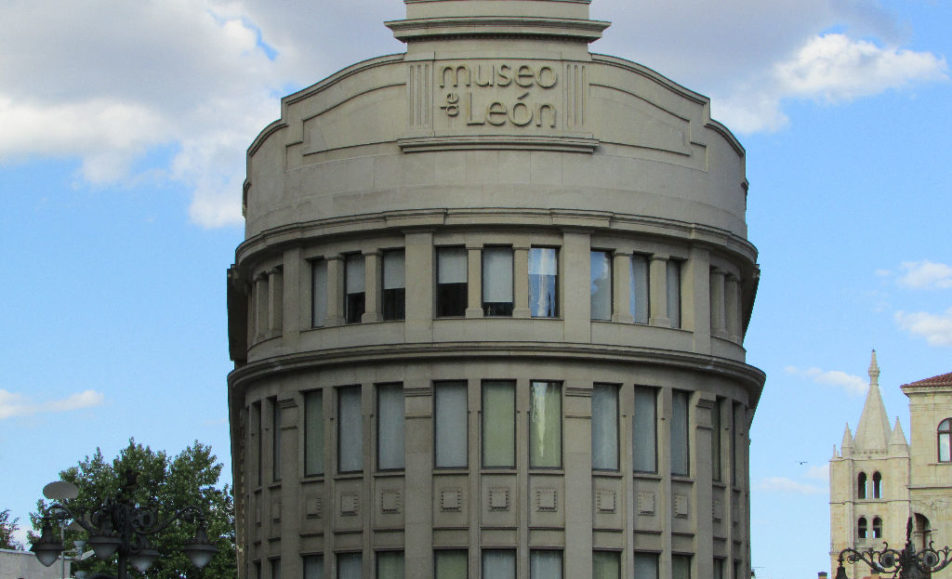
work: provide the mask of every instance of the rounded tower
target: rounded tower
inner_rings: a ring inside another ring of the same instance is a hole
[[[229,341],[235,368],[228,378],[240,577],[436,577],[440,578],[667,577],[749,577],[748,429],[764,382],[764,373],[746,364],[743,340],[757,288],[756,249],[747,241],[745,151],[728,130],[710,118],[707,99],[636,63],[588,52],[608,23],[588,19],[588,0],[406,0],[406,19],[386,23],[408,51],[360,62],[283,99],[281,115],[249,147],[244,199],[246,235],[228,275]]]

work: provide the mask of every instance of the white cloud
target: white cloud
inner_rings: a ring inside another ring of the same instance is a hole
[[[820,466],[810,466],[806,472],[805,477],[812,480],[829,481],[829,463],[826,463]]]
[[[102,393],[92,390],[87,390],[71,395],[66,398],[38,403],[30,400],[23,395],[0,389],[0,420],[16,416],[26,416],[43,413],[55,413],[72,411],[101,405],[105,398]]]
[[[824,370],[814,367],[803,369],[793,366],[787,366],[784,371],[790,374],[805,377],[817,383],[830,386],[841,388],[853,395],[861,395],[865,393],[868,385],[863,378],[837,370]]]
[[[952,289],[952,266],[927,260],[915,262],[905,262],[901,263],[902,275],[898,281],[903,286],[916,289]]]
[[[811,495],[826,493],[826,489],[813,485],[801,483],[785,477],[767,477],[757,482],[755,486],[757,490],[768,492],[790,493]]]
[[[952,307],[940,314],[933,314],[925,312],[910,312],[898,311],[895,315],[895,320],[902,329],[912,334],[925,338],[928,344],[935,346],[952,346]]]

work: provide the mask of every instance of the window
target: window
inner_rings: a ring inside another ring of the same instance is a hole
[[[281,420],[282,414],[280,406],[278,405],[277,398],[271,398],[270,403],[272,411],[272,481],[277,482],[281,481],[281,465],[282,437]]]
[[[346,256],[345,261],[345,323],[359,323],[365,310],[365,276],[364,257],[360,254],[351,254]]]
[[[468,438],[468,405],[467,401],[468,391],[466,382],[441,382],[434,385],[434,442],[435,464],[436,468],[465,468],[468,464],[467,442]]]
[[[649,269],[648,256],[636,254],[632,256],[630,276],[630,292],[629,297],[631,313],[635,323],[643,324],[647,324],[649,320]]]
[[[356,386],[338,388],[338,472],[344,473],[351,472],[359,472],[363,470],[362,416],[361,409],[361,386]]]
[[[635,579],[658,579],[659,575],[658,562],[658,555],[654,553],[648,553],[636,552],[634,555],[634,571],[633,575]]]
[[[303,579],[323,579],[324,575],[323,570],[323,556],[319,555],[307,555],[303,557]]]
[[[668,260],[667,265],[667,315],[673,328],[681,328],[681,262],[674,260]]]
[[[487,549],[482,552],[482,570],[481,577],[485,578],[500,579],[516,579],[516,559],[514,550],[498,549]]]
[[[452,316],[464,316],[467,304],[467,253],[465,248],[459,247],[442,247],[437,249],[437,316],[443,317]]]
[[[656,389],[636,386],[634,396],[633,429],[632,427],[633,469],[637,472],[657,472],[657,451],[656,428],[657,417],[656,408]]]
[[[337,556],[337,579],[362,579],[362,559],[361,553],[339,553]]]
[[[731,477],[732,483],[735,487],[740,483],[741,479],[740,467],[744,462],[743,428],[746,426],[746,414],[743,405],[738,403],[733,403],[731,442]]]
[[[467,579],[468,575],[468,554],[466,550],[439,550],[435,552],[435,579]]]
[[[860,499],[867,499],[867,476],[865,472],[860,472],[857,478],[857,497]]]
[[[396,383],[392,384],[378,385],[377,390],[377,466],[379,470],[396,470],[404,468],[405,460],[404,448],[405,444],[404,425],[404,396],[402,384]]]
[[[281,563],[280,559],[270,559],[270,563],[271,579],[281,579]]]
[[[558,307],[557,283],[558,269],[558,261],[557,250],[553,248],[538,248],[534,247],[529,250],[529,308],[532,317],[555,317],[559,316]]]
[[[867,538],[868,530],[867,519],[864,517],[860,517],[858,521],[858,526],[857,524],[858,532],[858,538],[863,539]]]
[[[529,424],[530,428],[529,443],[529,455],[530,467],[537,468],[559,468],[562,464],[562,411],[561,384],[556,382],[532,381],[530,385],[530,401]]]
[[[325,324],[327,316],[327,262],[324,260],[316,260],[311,263],[312,285],[311,292],[312,304],[312,316],[311,323],[312,327],[319,327]]]
[[[952,462],[952,419],[948,418],[940,423],[937,431],[938,443],[938,462]]]
[[[620,579],[620,553],[609,551],[593,551],[593,566],[592,579]]]
[[[690,392],[675,390],[672,393],[672,416],[670,428],[671,444],[671,474],[685,476],[689,475],[689,410]]]
[[[882,538],[882,519],[878,517],[874,517],[873,522],[873,538]]]
[[[405,316],[405,255],[403,249],[383,251],[383,320],[403,320]]]
[[[562,552],[555,550],[532,550],[530,553],[530,579],[561,579],[562,575]]]
[[[591,304],[591,320],[611,320],[612,310],[612,278],[611,253],[606,251],[590,251],[590,282]]]
[[[323,394],[321,390],[306,392],[304,396],[304,408],[305,422],[304,426],[305,448],[305,476],[323,475],[324,471],[324,427]]]
[[[691,579],[691,555],[680,555],[676,554],[672,556],[672,579]]]
[[[874,473],[872,478],[873,484],[873,498],[876,499],[882,498],[882,476],[878,471]]]
[[[724,575],[726,563],[725,559],[721,558],[715,558],[713,561],[713,579],[724,579],[726,575]]]
[[[513,312],[513,253],[511,247],[485,247],[482,253],[482,304],[484,316],[490,317],[497,316],[511,316]]]
[[[712,473],[712,477],[713,481],[720,482],[722,478],[721,434],[721,408],[724,401],[718,397],[711,411],[711,420],[712,424],[711,439]]]
[[[493,381],[482,383],[482,459],[483,467],[490,468],[515,468],[515,388],[512,382]]]
[[[378,552],[376,564],[376,579],[404,579],[404,553],[399,551],[390,551],[388,552]]]
[[[256,482],[258,486],[262,486],[263,476],[263,435],[262,412],[262,406],[260,401],[252,404],[251,411],[251,422],[255,440]]]
[[[618,470],[619,466],[618,459],[618,386],[609,384],[594,384],[592,394],[592,415],[591,419],[592,457],[592,470]]]

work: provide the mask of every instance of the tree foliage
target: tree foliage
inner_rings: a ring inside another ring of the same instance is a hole
[[[16,540],[14,535],[18,527],[16,517],[11,522],[9,508],[0,512],[0,549],[21,550],[23,547]]]
[[[159,512],[159,520],[165,521],[175,513],[189,506],[197,506],[207,522],[208,537],[219,551],[204,569],[195,569],[181,549],[195,534],[196,524],[179,520],[150,538],[152,545],[162,555],[144,575],[129,567],[130,577],[146,577],[150,579],[233,579],[236,575],[233,492],[228,485],[217,487],[222,468],[208,446],[197,441],[173,458],[130,440],[130,444],[111,462],[106,460],[99,449],[91,456],[60,473],[61,480],[74,483],[79,489],[78,497],[63,502],[73,513],[90,513],[107,501],[119,498],[125,473],[135,473],[137,485],[131,490],[134,502],[141,507],[153,507]],[[91,576],[101,572],[116,574],[116,555],[109,562],[93,557],[73,563],[74,570],[86,570]],[[66,531],[65,544],[69,549],[77,539],[88,540],[88,533],[74,524]],[[37,504],[41,513],[46,512],[51,503],[42,500]],[[39,513],[31,515],[35,529],[39,529]]]

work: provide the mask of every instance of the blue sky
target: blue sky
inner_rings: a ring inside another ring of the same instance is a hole
[[[0,503],[24,521],[46,482],[99,447],[111,457],[131,438],[174,454],[196,439],[208,444],[229,465],[225,379],[228,369],[224,273],[242,236],[240,201],[245,149],[260,129],[279,116],[279,97],[360,59],[403,50],[380,22],[404,16],[399,0],[356,0],[348,3],[248,0],[166,0],[162,2],[84,1],[80,11],[72,0],[0,3],[0,261],[8,272],[0,292],[0,360],[7,369],[0,381]],[[751,434],[753,561],[759,578],[803,578],[827,568],[829,546],[826,465],[847,421],[855,428],[861,408],[871,348],[878,350],[886,410],[909,430],[901,384],[952,371],[952,245],[950,241],[952,97],[950,74],[952,4],[943,1],[729,0],[722,2],[593,0],[592,17],[614,22],[592,50],[633,59],[711,98],[713,116],[733,129],[748,150],[750,240],[759,248],[762,278],[746,343],[749,362],[769,374]]]

